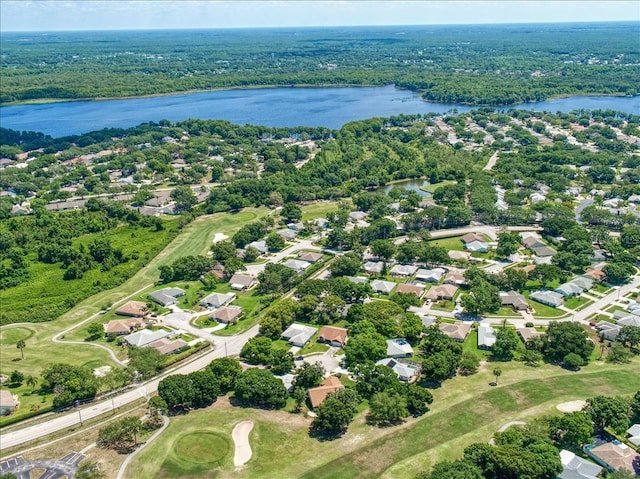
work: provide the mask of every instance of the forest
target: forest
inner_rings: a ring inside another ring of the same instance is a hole
[[[508,105],[545,99],[553,96],[595,94],[637,95],[640,71],[637,41],[640,27],[635,23],[602,23],[598,24],[567,24],[426,26],[232,30],[205,30],[122,32],[3,33],[1,104],[29,101],[129,97],[208,89],[277,86],[374,85],[395,84],[400,87],[420,91],[427,100],[478,105]]]

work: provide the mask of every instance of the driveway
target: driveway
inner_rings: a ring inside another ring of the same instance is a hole
[[[343,356],[334,356],[335,352],[335,348],[330,348],[327,352],[323,353],[318,353],[305,356],[303,361],[296,361],[296,366],[300,366],[304,362],[311,364],[318,362],[323,365],[324,369],[328,373],[340,368],[340,364]]]

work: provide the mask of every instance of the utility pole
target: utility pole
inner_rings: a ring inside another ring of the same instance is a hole
[[[81,411],[79,407],[79,400],[76,400],[76,408],[79,415],[80,425],[83,426],[83,422],[81,414]]]

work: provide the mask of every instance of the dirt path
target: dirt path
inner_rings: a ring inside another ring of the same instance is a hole
[[[249,441],[249,435],[254,425],[253,421],[242,421],[235,426],[232,433],[232,437],[235,444],[234,464],[236,467],[240,467],[250,460],[252,453]]]

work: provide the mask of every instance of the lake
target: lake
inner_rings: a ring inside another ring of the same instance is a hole
[[[415,92],[398,89],[391,85],[380,87],[270,88],[197,92],[143,98],[91,101],[77,101],[0,107],[0,126],[20,131],[38,131],[57,137],[85,133],[106,128],[129,128],[145,122],[162,120],[179,121],[190,118],[227,120],[237,124],[250,124],[279,127],[320,126],[336,129],[351,121],[405,114],[445,113],[453,110],[468,111],[471,106],[425,102]],[[567,112],[578,109],[609,109],[640,115],[640,97],[578,96],[519,105],[514,108],[555,112]]]

